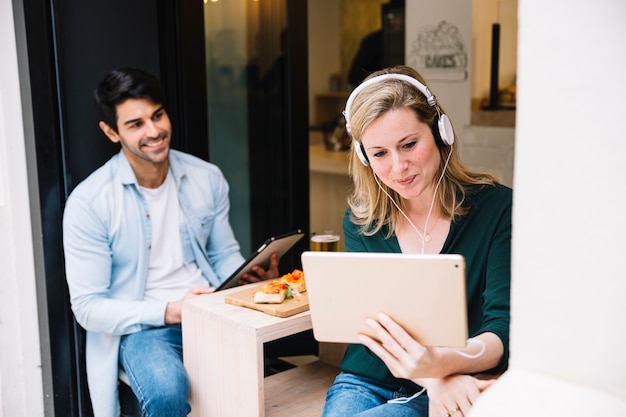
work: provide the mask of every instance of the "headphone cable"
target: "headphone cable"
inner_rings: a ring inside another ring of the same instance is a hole
[[[380,189],[391,201],[398,210],[412,227],[418,234],[420,236],[422,244],[422,249],[421,253],[424,254],[425,252],[425,246],[426,240],[424,234],[421,233],[415,225],[405,213],[391,196],[381,185],[376,174],[372,168],[373,175],[377,184]],[[435,187],[432,200],[430,206],[424,226],[424,233],[426,233],[427,228],[430,218],[436,197],[439,186],[442,180],[448,165],[452,152],[452,147],[450,147],[450,151],[445,163],[444,167]]]

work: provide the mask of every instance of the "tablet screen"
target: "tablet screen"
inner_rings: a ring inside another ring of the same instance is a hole
[[[276,253],[279,259],[298,242],[304,235],[299,229],[283,235],[272,237],[266,240],[236,271],[217,288],[216,291],[234,287],[239,285],[239,280],[242,278],[243,274],[252,272],[251,266],[258,265],[266,270],[269,266],[271,253]]]

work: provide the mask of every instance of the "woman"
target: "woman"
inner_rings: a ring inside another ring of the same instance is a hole
[[[361,345],[350,345],[341,364],[342,371],[328,392],[323,416],[404,416],[459,417],[467,414],[480,392],[488,387],[493,380],[483,380],[485,375],[497,376],[507,368],[510,309],[510,253],[512,190],[500,184],[492,174],[468,170],[460,160],[452,126],[419,74],[409,67],[400,66],[375,72],[353,91],[346,105],[345,114],[348,130],[353,140],[355,152],[351,157],[350,168],[354,186],[343,223],[346,249],[355,252],[450,253],[462,254],[466,261],[468,333],[471,337],[464,349],[454,349],[422,346],[387,316],[380,314],[376,320],[368,319],[367,324],[381,342],[360,334]]]

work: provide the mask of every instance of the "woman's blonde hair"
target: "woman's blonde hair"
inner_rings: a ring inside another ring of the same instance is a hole
[[[401,108],[408,108],[414,111],[418,119],[436,129],[437,110],[428,103],[425,96],[414,86],[398,79],[384,79],[365,88],[354,97],[346,118],[350,120],[351,133],[352,139],[360,142],[363,133],[371,123],[390,110]],[[353,151],[350,155],[349,169],[353,182],[353,189],[347,201],[352,211],[351,221],[360,226],[363,234],[372,235],[378,232],[383,226],[388,225],[387,237],[391,236],[402,217],[399,211],[380,187],[384,189],[404,211],[406,205],[400,195],[382,183],[378,184],[370,167],[363,164]],[[447,158],[450,156],[445,173],[437,190],[434,207],[444,216],[452,220],[457,216],[464,216],[468,209],[462,206],[466,196],[465,186],[478,184],[495,185],[499,180],[490,173],[472,171],[466,168],[458,154],[458,142],[455,135],[454,144],[439,147],[440,163],[437,173],[433,180],[433,187],[441,175]],[[366,80],[385,74],[392,73],[408,75],[427,85],[418,72],[408,66],[396,66],[372,73]]]

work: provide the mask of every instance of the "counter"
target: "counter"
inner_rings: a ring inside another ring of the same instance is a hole
[[[332,230],[342,232],[342,221],[345,210],[348,206],[346,201],[352,185],[348,172],[348,163],[349,151],[327,151],[323,144],[314,142],[310,145],[309,152],[310,186],[310,225],[311,231]],[[343,235],[339,247],[339,251],[344,251]]]

